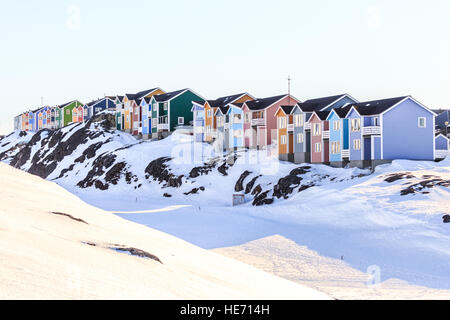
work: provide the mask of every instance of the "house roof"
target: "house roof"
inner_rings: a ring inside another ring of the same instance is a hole
[[[186,88],[186,89],[179,90],[171,92],[165,93],[166,94],[157,95],[153,96],[156,101],[159,102],[165,102],[170,100],[174,98],[180,94],[188,90],[190,90]]]
[[[62,108],[63,108],[67,106],[68,105],[69,105],[74,102],[78,100],[73,100],[71,101],[57,106],[55,107]]]
[[[294,107],[295,106],[280,106],[280,107],[284,112],[287,115],[291,113]]]
[[[306,100],[305,102],[301,103],[298,104],[301,109],[303,112],[307,112],[320,111],[329,106],[333,103],[341,99],[346,96],[348,96],[348,94],[342,94],[338,95],[330,96],[318,98]]]
[[[237,100],[241,97],[247,94],[248,93],[241,93],[237,94],[221,97],[214,100],[207,100],[209,104],[212,108],[216,108],[222,106],[224,106]]]
[[[375,115],[380,114],[397,104],[409,96],[402,96],[404,97],[388,98],[389,99],[376,100],[354,104],[350,105],[361,115]]]
[[[116,99],[118,99],[121,103],[123,100],[124,96],[119,96],[121,95],[117,96],[116,95]]]
[[[314,111],[317,116],[318,116],[320,120],[326,120],[330,112],[331,111]]]
[[[218,107],[215,113],[216,115],[219,111],[224,115],[226,115],[229,109],[229,106],[221,106],[219,107]]]
[[[251,110],[264,110],[283,98],[289,96],[286,94],[282,95],[281,95],[264,98],[259,98],[255,100],[252,100],[245,102],[246,106]]]
[[[351,108],[351,105],[347,105],[347,106],[342,107],[334,109],[333,109],[340,118],[345,118]]]

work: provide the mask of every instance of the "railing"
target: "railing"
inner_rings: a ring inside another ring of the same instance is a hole
[[[251,119],[251,126],[256,126],[265,125],[265,119],[263,118],[257,118],[255,119]]]
[[[326,130],[327,131],[323,131],[322,134],[322,138],[325,139],[329,139],[330,137],[330,131]]]
[[[350,150],[348,149],[343,149],[341,152],[342,158],[349,158],[350,156]]]
[[[169,130],[169,124],[159,124],[158,123],[157,128],[158,131],[163,130]]]
[[[305,123],[304,125],[304,129],[307,130],[311,130],[311,123]]]
[[[289,132],[293,132],[294,130],[294,124],[288,124],[287,127],[287,131]]]
[[[380,126],[366,126],[362,128],[363,135],[377,135],[381,133],[381,129]]]
[[[435,158],[438,159],[443,159],[450,155],[450,154],[449,150],[435,150]]]

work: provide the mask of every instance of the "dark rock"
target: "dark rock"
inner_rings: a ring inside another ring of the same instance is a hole
[[[163,196],[167,198],[169,198],[173,196],[167,193],[164,193]]]
[[[409,172],[405,172],[407,173],[396,173],[388,175],[388,176],[383,180],[389,183],[392,183],[399,180],[404,179],[411,179],[416,177]]]
[[[146,176],[147,179],[152,178],[160,183],[165,183],[164,186],[167,187],[173,187],[177,188],[181,186],[182,182],[183,175],[177,176],[171,173],[166,163],[172,159],[168,157],[162,157],[150,162],[150,163],[145,170]]]
[[[443,222],[446,223],[450,223],[450,215],[444,215],[443,218]]]
[[[240,192],[244,190],[243,183],[243,182],[247,176],[249,176],[252,172],[245,170],[241,175],[235,185],[235,190],[236,192]]]
[[[274,201],[274,199],[272,198],[267,198],[267,196],[270,191],[271,190],[267,190],[267,191],[261,193],[255,197],[252,203],[253,206],[257,206],[268,205],[272,204]]]
[[[301,185],[298,191],[299,192],[305,191],[306,190],[312,187],[312,185]]]
[[[247,184],[245,188],[245,194],[247,194],[251,192],[255,183],[256,183],[256,180],[260,177],[262,176],[260,175],[255,177],[248,183]]]
[[[262,188],[261,185],[257,185],[253,190],[251,193],[251,195],[257,195],[261,193],[262,192]]]
[[[193,188],[191,191],[184,193],[184,195],[197,194],[199,190],[200,191],[204,191],[206,189],[203,187],[199,187],[201,188]]]
[[[221,166],[219,166],[217,170],[224,176],[227,176],[228,175],[227,171],[229,167],[225,161]]]
[[[120,245],[115,245],[109,248],[120,252],[126,252],[131,255],[136,256],[143,258],[147,258],[153,260],[154,260],[162,264],[161,260],[156,256],[149,253],[145,251],[131,247],[119,246]]]
[[[287,199],[289,194],[293,192],[294,188],[298,187],[303,179],[294,174],[290,174],[290,175],[280,179],[273,189],[273,196],[274,196],[278,198],[284,197],[282,198]]]

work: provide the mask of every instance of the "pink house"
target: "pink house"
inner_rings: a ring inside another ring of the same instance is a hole
[[[311,163],[329,163],[329,121],[326,120],[330,111],[314,111],[310,118],[308,122],[311,126]]]
[[[291,95],[285,94],[271,97],[247,101],[241,106],[244,114],[244,143],[246,148],[260,148],[268,146],[277,141],[277,119],[275,115],[280,106],[293,106],[301,101]]]

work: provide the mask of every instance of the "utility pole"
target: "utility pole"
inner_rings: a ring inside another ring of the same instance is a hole
[[[289,74],[287,79],[288,83],[288,95],[289,105],[290,103],[291,87],[291,80],[292,80]]]

